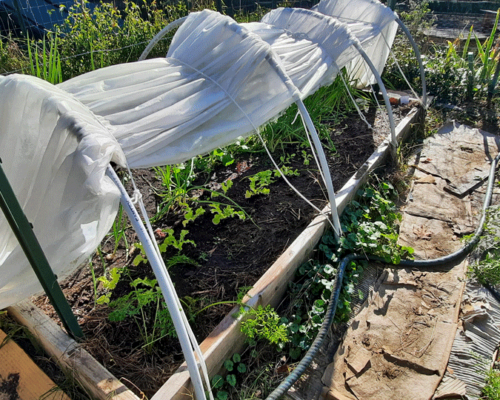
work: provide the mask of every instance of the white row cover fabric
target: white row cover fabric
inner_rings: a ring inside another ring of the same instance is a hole
[[[349,28],[354,36],[360,41],[365,52],[376,67],[377,71],[381,74],[388,58],[397,31],[398,25],[396,21],[396,15],[392,10],[376,0],[322,0],[312,9],[323,14],[333,17],[346,24]],[[376,82],[372,72],[361,57],[357,57],[347,68],[351,79],[357,80],[360,88]]]
[[[256,128],[275,118],[300,97],[298,91],[283,71],[279,59],[268,44],[230,18],[209,10],[190,14],[174,37],[166,59],[154,59],[104,68],[72,79],[59,85],[61,89],[71,93],[96,114],[103,117],[125,152],[130,167],[139,168],[178,163],[236,141],[240,137],[251,134]]]
[[[36,78],[15,75],[0,79],[0,155],[4,162],[3,166],[56,274],[61,278],[68,274],[92,253],[111,226],[118,206],[118,190],[104,175],[109,160],[135,168],[178,163],[235,141],[275,118],[293,103],[332,81],[338,70],[358,57],[353,44],[358,42],[346,25],[325,14],[336,13],[348,20],[347,1],[331,1],[319,4],[319,12],[297,9],[278,9],[267,14],[261,23],[239,25],[231,19],[209,10],[191,14],[175,35],[166,58],[119,65],[98,70],[64,82],[57,88]],[[22,299],[41,288],[3,215],[0,216],[0,254],[0,308]],[[384,29],[392,20],[384,8],[374,8],[389,21],[379,26],[374,22],[382,19],[371,14],[368,7],[359,7],[357,19],[364,18],[372,33]],[[366,34],[362,40],[365,44],[375,36]],[[379,4],[369,0],[356,0],[362,4]]]
[[[0,77],[0,157],[3,161],[2,166],[17,197],[56,275],[61,278],[69,274],[92,254],[111,227],[118,209],[119,193],[115,185],[105,175],[105,170],[111,160],[124,166],[125,158],[116,140],[88,109],[70,95],[50,84],[35,77],[19,75],[11,75],[7,77]],[[4,215],[0,210],[0,310],[42,290],[41,286]]]
[[[287,74],[301,93],[301,97],[305,98],[321,87],[332,83],[340,69],[346,66],[360,54],[352,44],[358,39],[351,34],[347,25],[326,15],[314,11],[297,8],[279,8],[265,15],[261,22],[242,24],[253,32],[257,34],[265,41],[270,44],[272,49],[280,58]]]

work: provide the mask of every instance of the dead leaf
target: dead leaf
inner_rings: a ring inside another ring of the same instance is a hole
[[[243,161],[238,163],[236,168],[238,175],[240,175],[245,172],[249,169],[250,169],[250,167],[246,161]]]
[[[289,368],[288,364],[285,364],[281,366],[277,368],[276,368],[275,372],[278,374],[289,374]]]
[[[416,180],[415,183],[422,183],[422,184],[426,183],[431,184],[435,184],[436,182],[436,180],[434,176],[428,174]]]
[[[424,301],[421,301],[422,306],[423,306],[428,309],[432,308],[431,307],[427,305]]]
[[[426,240],[431,240],[432,234],[432,233],[427,230],[424,226],[419,226],[421,227],[415,228],[414,227],[413,232],[417,237],[417,239]]]
[[[166,237],[166,234],[161,228],[157,228],[154,232],[157,239],[162,239]]]

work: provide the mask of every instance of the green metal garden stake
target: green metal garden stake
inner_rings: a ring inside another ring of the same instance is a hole
[[[29,222],[21,207],[3,170],[0,158],[0,206],[19,242],[44,290],[66,329],[74,338],[82,338],[84,335],[61,289],[45,255],[33,231],[33,227]]]

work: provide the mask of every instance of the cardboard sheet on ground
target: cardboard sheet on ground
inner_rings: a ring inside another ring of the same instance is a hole
[[[405,270],[386,270],[379,281],[379,285],[368,299],[364,307],[349,327],[344,341],[337,351],[332,364],[323,377],[323,383],[330,388],[326,398],[339,400],[386,399],[430,399],[445,372],[449,354],[457,328],[458,308],[465,268],[463,262],[448,271],[426,272]]]
[[[458,250],[463,245],[459,238],[474,232],[481,214],[486,184],[484,180],[489,173],[490,161],[497,154],[498,138],[486,132],[453,123],[441,128],[438,134],[426,141],[414,174],[413,185],[403,215],[400,231],[399,244],[414,247],[416,258],[429,259],[440,257]],[[499,196],[494,195],[493,201]]]
[[[474,232],[474,220],[471,201],[468,195],[461,199],[445,190],[447,184],[444,180],[416,169],[413,182],[413,186],[404,209],[403,218],[400,228],[399,244],[412,247],[415,251],[414,256],[419,259],[433,259],[449,254],[459,249],[462,245],[459,237]]]
[[[438,134],[427,140],[421,155],[419,166],[425,172],[438,176],[447,181],[447,190],[460,196],[464,195],[481,181],[487,178],[489,172],[490,162],[500,151],[500,138],[484,131],[455,123],[451,123],[440,129]]]

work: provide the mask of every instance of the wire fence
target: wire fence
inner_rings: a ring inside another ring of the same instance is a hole
[[[35,38],[39,38],[43,37],[46,31],[52,30],[55,24],[61,25],[68,16],[68,9],[75,4],[75,0],[0,0],[0,34],[4,36],[11,36],[16,37],[29,35]],[[275,8],[284,0],[215,0],[215,6],[218,10],[232,16],[238,13],[252,12],[259,8]],[[286,0],[287,6],[309,8],[316,2],[313,0]],[[119,10],[124,10],[124,0],[114,0],[113,5]],[[97,4],[93,2],[85,2],[85,7],[91,11]],[[192,9],[197,6],[189,0],[182,0],[186,3],[187,9]],[[170,3],[164,3],[165,6]]]
[[[39,38],[43,36],[46,30],[50,30],[56,24],[61,24],[68,15],[67,8],[74,4],[74,0],[63,0],[55,3],[51,0],[0,0],[0,33],[5,36],[15,36],[26,35],[28,32],[32,37]]]

